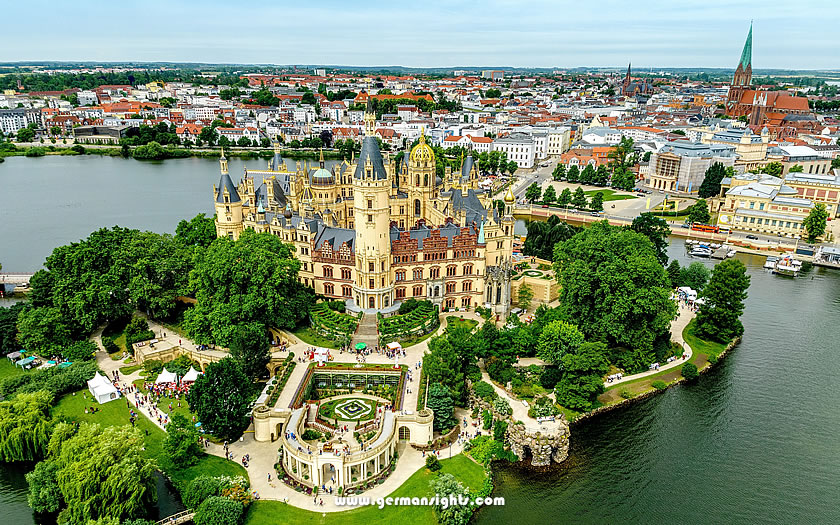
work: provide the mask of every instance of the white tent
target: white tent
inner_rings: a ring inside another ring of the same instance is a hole
[[[203,372],[199,372],[191,366],[187,373],[182,377],[182,382],[194,382],[198,377],[198,376],[203,374]]]
[[[399,342],[391,342],[387,344],[388,349],[393,350],[391,351],[401,350],[402,348]]]
[[[693,300],[697,298],[697,292],[691,288],[686,286],[685,287],[681,287],[677,289],[684,294],[688,300]]]
[[[156,379],[155,384],[170,383],[177,382],[177,376],[174,372],[170,372],[163,368],[163,369]]]
[[[99,404],[103,404],[111,400],[119,398],[120,394],[116,387],[104,376],[97,372],[97,374],[91,380],[87,381],[89,391]]]
[[[329,357],[329,353],[328,349],[324,348],[316,348],[314,352],[314,358],[318,365],[318,366],[322,366],[328,361]]]

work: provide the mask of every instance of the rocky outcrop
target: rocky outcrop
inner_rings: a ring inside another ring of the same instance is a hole
[[[548,466],[551,462],[560,463],[568,457],[569,445],[569,429],[568,424],[561,425],[556,430],[546,431],[528,429],[525,425],[518,422],[510,425],[507,430],[507,439],[513,452],[521,458],[527,457],[526,448],[530,451],[532,466]]]

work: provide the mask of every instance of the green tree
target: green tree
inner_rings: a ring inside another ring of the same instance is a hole
[[[581,172],[580,175],[579,181],[584,184],[592,184],[595,176],[595,169],[592,164],[587,164]]]
[[[544,326],[538,340],[537,347],[537,356],[544,361],[552,364],[561,365],[564,356],[568,353],[576,351],[579,346],[584,342],[584,336],[576,325],[562,321],[553,321]]]
[[[672,233],[666,221],[650,212],[645,212],[636,217],[631,224],[630,229],[635,232],[643,235],[649,239],[653,245],[656,253],[657,258],[663,266],[669,260],[666,251],[668,244],[668,236]]]
[[[188,393],[187,399],[190,406],[205,428],[220,438],[229,440],[238,437],[245,428],[248,422],[250,381],[235,360],[231,358],[226,358],[217,362],[209,364],[204,374],[200,375]]]
[[[840,157],[836,157],[831,160],[831,168],[834,169],[840,169]],[[838,145],[840,145],[840,139],[838,139]]]
[[[700,199],[688,209],[688,219],[690,223],[697,224],[708,224],[712,218],[708,208],[707,202],[703,199]]]
[[[59,308],[51,307],[28,308],[19,314],[17,322],[18,340],[23,347],[29,350],[38,352],[44,355],[58,355],[64,347],[72,344],[75,330],[67,324]]]
[[[163,443],[163,450],[175,466],[179,468],[184,468],[196,464],[203,453],[202,449],[198,442],[199,437],[195,426],[181,414],[175,413],[171,415],[170,421],[166,426],[167,435]]]
[[[255,379],[267,371],[266,366],[270,360],[270,342],[264,325],[252,322],[239,324],[234,330],[230,345],[231,357],[239,362],[240,366],[248,377]]]
[[[41,475],[53,474],[65,505],[58,518],[58,523],[84,523],[104,517],[121,519],[142,514],[157,499],[154,477],[155,464],[143,452],[143,437],[138,430],[128,426],[102,428],[98,425],[83,423],[76,432],[71,424],[61,423],[51,438],[49,446],[50,457],[47,461],[56,465],[42,467]],[[44,503],[41,495],[30,492],[30,496],[34,501]],[[49,485],[48,481],[40,484],[39,489]]]
[[[599,394],[604,391],[603,377],[609,369],[609,365],[605,356],[608,347],[602,342],[590,342],[581,344],[577,349],[563,355],[562,360],[563,375],[555,388],[555,393],[557,401],[564,406],[571,409],[580,411],[589,410]]]
[[[43,390],[19,394],[11,400],[0,402],[0,461],[9,462],[35,461],[42,458],[45,454],[51,430],[50,407],[53,398],[52,394]]]
[[[684,378],[689,381],[696,379],[699,375],[697,366],[692,363],[685,363],[681,368],[681,373]]]
[[[552,173],[553,180],[558,181],[565,179],[566,175],[565,165],[558,163]]]
[[[570,204],[572,200],[572,191],[568,188],[564,188],[560,194],[557,199],[557,203],[561,206],[565,206]]]
[[[26,474],[26,479],[28,486],[28,504],[35,512],[42,513],[55,513],[59,511],[63,505],[63,498],[56,477],[59,467],[57,463],[49,461],[42,461],[37,463],[33,471]]]
[[[543,193],[542,198],[543,202],[548,203],[552,203],[556,201],[557,197],[554,187],[549,185]]]
[[[219,496],[211,496],[202,502],[197,509],[193,522],[197,525],[237,525],[241,524],[244,518],[244,505],[238,501]]]
[[[313,292],[297,280],[301,262],[294,257],[291,245],[283,243],[278,237],[268,233],[256,233],[247,228],[236,242],[226,238],[216,238],[205,251],[197,252],[193,268],[189,273],[189,288],[194,290],[197,304],[186,312],[184,324],[189,336],[200,343],[214,342],[229,347],[238,324],[245,323],[261,323],[266,331],[268,327],[291,329],[304,319],[314,299]]]
[[[809,243],[815,243],[826,231],[828,215],[825,204],[821,203],[816,203],[807,217],[803,221],[803,226],[806,230],[807,234],[807,239]]]
[[[687,286],[699,292],[701,292],[710,278],[711,272],[702,262],[692,262],[689,266],[681,269],[679,280],[682,286]]]
[[[667,268],[667,272],[670,283],[672,288],[674,288],[682,286],[681,275],[681,269],[679,261],[675,259],[673,259]]]
[[[567,182],[572,183],[578,183],[580,178],[580,171],[577,165],[572,165],[567,171],[566,178]]]
[[[798,164],[793,166],[788,170],[789,172],[790,173],[801,173],[804,171],[804,167]]]
[[[721,182],[723,178],[730,176],[723,164],[716,162],[711,165],[706,171],[703,181],[698,191],[699,197],[705,199],[719,195],[720,193]]]
[[[743,326],[739,319],[744,309],[744,302],[747,296],[747,290],[750,284],[750,278],[746,273],[746,267],[738,259],[728,259],[716,265],[712,271],[712,275],[701,295],[705,300],[697,314],[696,321],[696,332],[702,337],[722,342],[728,342],[733,338],[743,334]]]
[[[609,161],[609,166],[614,174],[619,171],[622,171],[629,167],[631,163],[634,144],[634,140],[623,135],[619,142],[608,155]]]
[[[206,126],[201,129],[198,137],[201,142],[205,143],[209,146],[214,146],[219,138],[218,133],[213,126]]]
[[[17,322],[19,314],[26,307],[25,303],[17,303],[9,307],[0,307],[0,355],[6,355],[11,352],[17,351],[20,347],[17,341],[18,332],[17,329]]]
[[[20,142],[32,142],[35,136],[35,132],[28,127],[22,128],[17,132],[17,140]]]
[[[540,186],[535,182],[530,185],[527,189],[525,195],[526,199],[531,203],[535,202],[539,200],[542,193]]]
[[[572,198],[571,203],[572,206],[578,209],[584,209],[587,207],[588,203],[586,195],[582,188],[583,187],[578,186],[575,191]]]
[[[444,432],[450,430],[456,423],[453,416],[454,412],[454,403],[449,389],[440,383],[430,383],[427,393],[426,407],[430,409],[434,412],[434,422],[433,426],[435,431]]]
[[[215,220],[213,217],[205,217],[205,214],[200,213],[188,221],[182,219],[178,224],[175,231],[175,239],[184,244],[190,246],[198,246],[205,247],[209,246],[216,237]]]
[[[602,211],[603,209],[604,193],[598,190],[592,197],[590,204],[590,208],[594,211]]]
[[[63,357],[71,362],[85,361],[93,359],[96,351],[97,351],[97,346],[93,341],[85,340],[83,341],[77,341],[69,345],[62,349],[61,353]]]
[[[457,392],[462,392],[464,383],[464,375],[461,370],[459,363],[458,355],[446,336],[442,335],[433,337],[429,340],[429,352],[424,355],[423,360],[423,368],[429,381],[440,383],[447,387],[450,391]]]
[[[761,172],[769,175],[777,177],[781,177],[783,170],[783,165],[779,161],[774,161],[769,163],[761,168]]]
[[[430,488],[432,493],[440,496],[440,501],[449,501],[450,496],[459,499],[469,501],[470,495],[469,490],[451,474],[446,473],[433,478],[430,482]],[[470,505],[457,505],[437,504],[435,507],[435,514],[440,525],[467,525],[472,517],[473,510]]]
[[[652,243],[644,235],[628,230],[611,226],[605,220],[595,223],[568,240],[555,246],[554,265],[561,287],[560,298],[560,310],[565,319],[573,319],[584,336],[591,339],[604,340],[611,346],[620,346],[632,351],[621,353],[615,357],[626,369],[637,369],[651,362],[654,341],[668,333],[670,323],[676,312],[676,307],[671,298],[670,283],[663,267],[658,260]]]
[[[518,293],[518,307],[524,310],[530,308],[531,304],[534,294],[532,289],[527,283],[523,283],[519,288]]]

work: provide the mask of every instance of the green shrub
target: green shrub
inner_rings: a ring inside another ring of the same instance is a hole
[[[635,395],[627,389],[625,388],[621,390],[619,395],[624,399],[632,399]]]
[[[475,393],[478,397],[488,401],[494,399],[497,395],[495,391],[491,385],[483,381],[478,382],[473,384],[473,389]]]
[[[692,363],[685,363],[682,367],[681,371],[682,375],[685,379],[690,381],[696,379],[699,375],[697,367]]]
[[[506,416],[512,414],[512,408],[506,399],[501,398],[503,397],[499,397],[493,401],[493,408],[496,413],[502,416]]]
[[[483,429],[488,431],[491,427],[493,422],[493,416],[490,411],[485,409],[482,413],[483,425]]]
[[[555,387],[562,377],[562,371],[557,366],[545,366],[539,378],[540,385],[544,388],[551,390]]]
[[[440,462],[437,457],[435,453],[429,453],[426,457],[425,464],[426,468],[433,472],[440,470],[441,466]]]
[[[244,516],[244,506],[240,502],[218,496],[212,496],[203,501],[197,510],[193,520],[196,525],[240,525]]]
[[[493,432],[494,440],[500,443],[504,443],[505,439],[505,434],[508,424],[506,421],[496,421],[493,427]]]
[[[301,436],[303,440],[311,441],[321,439],[322,433],[316,430],[312,429],[306,429]]]
[[[713,365],[717,363],[719,359],[719,357],[718,356],[714,354],[710,354],[707,358],[708,362]]]
[[[26,150],[25,155],[27,157],[42,157],[46,155],[46,150],[44,147],[36,146],[35,147],[31,147]]]
[[[77,341],[63,349],[61,353],[64,358],[72,362],[92,360],[97,349],[95,342],[85,340],[87,341]]]
[[[657,380],[652,382],[652,387],[657,390],[663,390],[667,388],[667,384],[663,381],[661,380]]]
[[[112,337],[103,336],[101,339],[102,340],[102,344],[107,353],[111,354],[120,351],[120,349]]]

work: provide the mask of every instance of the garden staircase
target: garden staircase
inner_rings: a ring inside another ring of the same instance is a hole
[[[378,322],[376,314],[364,313],[355,334],[354,335],[351,348],[355,348],[355,345],[359,343],[365,343],[370,348],[371,348],[379,344]]]

